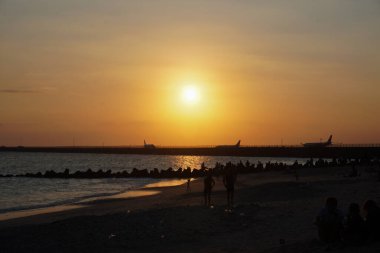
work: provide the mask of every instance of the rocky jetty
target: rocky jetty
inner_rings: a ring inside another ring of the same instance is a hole
[[[53,178],[70,179],[68,178],[83,179],[110,178],[181,178],[196,178],[205,176],[206,172],[210,172],[216,176],[222,175],[226,169],[233,169],[236,173],[241,174],[255,173],[267,171],[283,171],[291,173],[297,173],[298,169],[317,167],[329,167],[346,166],[367,165],[380,166],[379,159],[358,159],[354,160],[346,159],[334,159],[326,160],[320,159],[316,161],[311,159],[300,165],[296,159],[291,165],[280,162],[272,163],[273,162],[262,163],[259,161],[255,164],[248,162],[240,162],[236,164],[230,163],[224,164],[216,163],[214,168],[206,168],[203,163],[200,169],[193,169],[189,167],[185,169],[179,168],[176,170],[170,167],[167,169],[159,170],[157,167],[152,170],[135,168],[130,171],[125,170],[121,171],[113,172],[110,170],[105,171],[101,170],[95,171],[91,169],[84,171],[77,171],[70,173],[69,169],[66,169],[62,172],[55,172],[54,170],[50,170],[43,172],[19,174],[15,175],[10,174],[2,175],[0,173],[0,177],[20,177],[43,178]]]

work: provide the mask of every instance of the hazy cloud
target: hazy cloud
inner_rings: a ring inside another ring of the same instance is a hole
[[[21,94],[36,93],[43,93],[52,91],[56,90],[56,88],[52,86],[44,86],[46,87],[28,88],[10,88],[0,89],[0,93]]]
[[[41,91],[29,89],[2,89],[1,88],[0,93],[9,93],[14,94],[31,93],[38,93]]]

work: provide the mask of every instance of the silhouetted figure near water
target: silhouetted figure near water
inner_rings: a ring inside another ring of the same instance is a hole
[[[368,238],[369,241],[380,241],[380,209],[377,205],[375,201],[371,200],[367,200],[369,201],[366,201],[363,207],[363,208],[365,215],[365,228]]]
[[[212,188],[214,187],[215,183],[214,179],[213,179],[211,171],[208,171],[205,178],[204,179],[204,197],[206,207],[211,205],[211,196]]]
[[[299,179],[299,171],[298,173],[299,164],[297,160],[296,160],[293,165],[294,171],[294,175],[297,182]]]
[[[236,174],[232,167],[226,169],[225,174],[223,178],[223,183],[226,188],[227,192],[227,209],[228,211],[232,211],[234,199],[234,189],[236,178]]]
[[[349,207],[348,213],[345,221],[343,235],[343,239],[346,243],[357,246],[363,244],[365,238],[364,221],[362,217],[360,215],[360,206],[356,203],[351,203]]]
[[[186,190],[187,192],[191,192],[190,181],[191,181],[190,177],[187,181],[187,189]]]
[[[343,221],[344,217],[342,212],[337,208],[337,199],[332,197],[328,197],[326,201],[325,207],[321,210],[316,219],[316,224],[318,227],[318,232],[320,240],[330,245],[339,242],[341,239],[341,234],[343,227]]]
[[[352,167],[352,171],[350,175],[349,173],[349,177],[357,177],[358,175],[358,171],[355,163],[353,163]]]

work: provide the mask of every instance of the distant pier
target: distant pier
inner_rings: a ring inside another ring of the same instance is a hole
[[[308,158],[380,158],[380,144],[374,144],[372,145],[341,145],[337,146],[333,145],[328,147],[317,147],[289,146],[242,146],[238,148],[197,147],[163,147],[147,148],[134,146],[104,147],[23,147],[0,147],[0,152],[36,152],[59,153],[84,153],[107,154],[124,154],[147,155],[178,155],[201,156],[230,156],[253,157],[283,157]]]

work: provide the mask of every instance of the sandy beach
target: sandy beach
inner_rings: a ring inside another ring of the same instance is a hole
[[[380,202],[380,184],[376,177],[375,168],[359,167],[361,176],[356,178],[345,177],[351,170],[347,168],[320,168],[304,169],[300,171],[300,180],[296,181],[293,175],[282,172],[267,172],[238,176],[234,211],[230,213],[225,211],[226,203],[226,193],[222,183],[222,178],[215,178],[216,183],[212,196],[213,209],[203,206],[203,180],[195,180],[191,182],[191,192],[186,192],[186,185],[163,187],[153,186],[139,190],[137,197],[130,193],[126,196],[120,195],[111,198],[97,199],[78,204],[75,208],[63,208],[47,212],[33,213],[26,217],[18,216],[3,218],[0,222],[0,252],[325,252],[325,246],[318,240],[316,227],[313,223],[316,215],[324,203],[326,197],[333,196],[337,198],[339,208],[345,211],[352,201],[362,205],[365,200],[370,199]],[[376,243],[359,247],[345,247],[334,251],[338,252],[380,252],[380,243]]]

